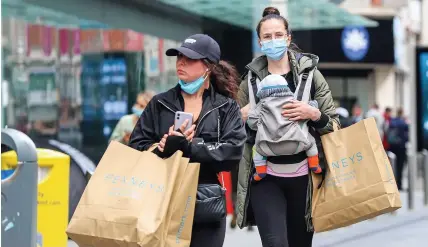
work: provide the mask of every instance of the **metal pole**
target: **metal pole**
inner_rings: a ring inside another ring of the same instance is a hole
[[[408,64],[410,69],[407,78],[410,89],[411,100],[410,115],[410,144],[408,150],[408,181],[409,185],[408,190],[408,206],[411,211],[414,207],[414,198],[416,177],[417,157],[417,133],[416,129],[417,121],[417,107],[416,94],[417,96],[416,87],[416,76],[415,78],[416,60],[415,52],[416,46],[416,36],[411,30],[407,36],[407,48]]]
[[[422,156],[423,158],[422,162],[423,166],[423,174],[424,192],[424,205],[427,206],[428,206],[428,150],[424,149],[422,152]]]

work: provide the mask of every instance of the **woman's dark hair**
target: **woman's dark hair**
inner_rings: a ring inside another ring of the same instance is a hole
[[[210,80],[215,91],[229,98],[236,99],[239,88],[240,81],[240,76],[235,67],[229,63],[225,61],[221,60],[218,64],[214,64],[207,62],[211,72],[210,76]]]
[[[268,20],[273,19],[281,20],[283,23],[286,31],[288,35],[292,35],[289,26],[289,22],[282,16],[281,16],[280,12],[277,8],[273,7],[266,7],[263,12],[262,17],[262,18],[259,22],[256,29],[259,39],[260,37],[260,32],[261,26],[264,22]],[[290,50],[301,52],[301,50],[296,44],[292,43],[291,43],[289,47]]]
[[[260,39],[260,32],[261,26],[266,20],[275,19],[283,21],[285,29],[286,29],[288,35],[290,34],[289,29],[289,24],[287,20],[282,16],[281,16],[279,11],[277,8],[273,7],[266,7],[263,12],[262,17],[262,18],[259,22],[256,29],[257,31],[258,36]]]

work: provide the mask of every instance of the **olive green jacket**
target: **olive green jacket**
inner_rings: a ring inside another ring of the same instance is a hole
[[[313,99],[317,101],[321,112],[322,116],[318,123],[316,122],[312,125],[320,135],[333,132],[333,122],[340,126],[330,89],[326,81],[321,73],[316,68],[319,60],[317,56],[311,54],[290,52],[289,50],[288,54],[290,62],[290,66],[293,73],[295,84],[299,79],[299,75],[304,72],[311,69],[315,69],[312,84],[314,88],[314,95]],[[253,163],[251,156],[252,145],[247,143],[244,148],[244,153],[239,165],[239,170],[237,190],[237,200],[236,204],[237,216],[237,221],[240,228],[250,225],[255,225],[251,207],[249,203],[250,186],[250,176],[252,175]],[[261,80],[262,80],[268,75],[267,60],[266,56],[260,56],[245,67]],[[249,103],[247,75],[242,80],[238,94],[238,103],[243,107]],[[313,231],[311,216],[312,184],[312,180],[309,178],[306,214],[306,219],[308,231]],[[323,156],[322,147],[320,146],[320,162],[324,161]],[[319,135],[317,141],[320,143]]]

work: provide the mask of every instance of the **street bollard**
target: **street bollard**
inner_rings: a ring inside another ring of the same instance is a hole
[[[407,161],[408,173],[408,190],[407,194],[408,198],[408,209],[412,211],[415,207],[415,192],[417,176],[416,174],[417,172],[417,152],[412,152],[411,150],[407,152],[407,157],[408,157]]]
[[[428,150],[424,149],[422,152],[423,160],[423,174],[424,192],[424,205],[427,206],[428,204]]]
[[[36,247],[37,235],[37,192],[38,176],[37,155],[35,145],[29,137],[22,132],[12,129],[2,129],[1,134],[1,143],[13,149],[17,153],[18,161],[18,166],[13,175],[10,177],[1,181],[1,187],[2,191],[1,196],[1,218],[2,222],[1,237],[1,246],[6,247]]]

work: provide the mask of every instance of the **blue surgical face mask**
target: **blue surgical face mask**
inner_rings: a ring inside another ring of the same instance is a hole
[[[287,43],[285,39],[271,39],[273,40],[265,41],[261,42],[261,51],[269,58],[273,60],[277,61],[283,58],[285,53],[287,52],[288,47]]]
[[[196,80],[191,82],[187,82],[187,83],[181,80],[179,80],[179,84],[182,90],[186,93],[191,95],[196,93],[202,86],[208,75],[205,76],[203,75],[197,79]]]
[[[134,106],[132,109],[133,114],[138,115],[136,116],[140,117],[144,111],[144,109],[138,108]]]

